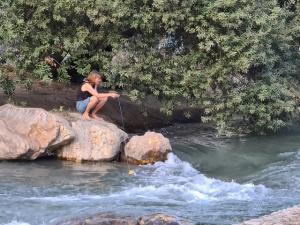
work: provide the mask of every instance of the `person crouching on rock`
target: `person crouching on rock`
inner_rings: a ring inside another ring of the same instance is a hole
[[[76,107],[77,111],[81,113],[84,120],[89,120],[92,118],[98,120],[102,119],[96,115],[99,110],[100,110],[107,101],[109,97],[115,98],[119,97],[119,94],[115,93],[98,93],[97,88],[101,83],[102,81],[102,77],[98,71],[93,70],[84,80],[84,82],[78,92],[77,97]]]

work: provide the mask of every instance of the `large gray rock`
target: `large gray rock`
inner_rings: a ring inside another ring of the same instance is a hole
[[[58,158],[67,160],[78,161],[110,161],[117,157],[121,150],[121,146],[123,142],[125,142],[128,137],[127,133],[126,133],[113,124],[105,121],[98,121],[94,120],[88,121],[84,121],[79,118],[76,118],[76,114],[72,114],[69,118],[72,122],[71,123],[72,129],[74,130],[76,138],[71,144],[62,147],[57,153]]]
[[[17,159],[26,158],[26,154],[34,149],[34,144],[27,138],[22,135],[17,133],[13,130],[9,128],[5,121],[4,121],[0,119],[0,160],[4,160]]]
[[[164,161],[167,159],[167,155],[172,149],[169,140],[159,133],[151,132],[147,132],[142,136],[133,136],[130,140],[125,147],[124,154],[122,155],[122,159],[131,163],[136,164],[150,164],[154,163],[158,161]]]
[[[37,158],[48,154],[52,154],[54,150],[64,145],[69,143],[73,140],[74,136],[73,132],[67,121],[48,112],[42,109],[34,108],[20,108],[7,104],[0,107],[0,160],[12,160],[16,159],[33,160]]]
[[[186,225],[191,224],[190,222],[181,220],[175,217],[162,214],[156,214],[145,216],[143,216],[139,218],[138,219],[133,217],[127,216],[121,216],[109,214],[96,214],[96,215],[85,218],[74,219],[57,224],[60,225],[179,225],[183,224]]]

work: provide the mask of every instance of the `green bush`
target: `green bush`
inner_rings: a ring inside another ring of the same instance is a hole
[[[13,96],[15,90],[15,86],[14,82],[10,77],[5,75],[0,71],[0,88],[2,88],[4,93],[8,98],[10,101]]]
[[[163,111],[170,114],[180,99],[184,98],[187,103],[204,109],[206,113],[202,119],[216,124],[221,135],[231,131],[264,133],[277,130],[297,118],[296,109],[299,97],[298,83],[299,79],[299,1],[251,0],[142,0],[103,0],[99,1],[59,0],[46,1],[42,0],[5,0],[1,3],[1,13],[0,38],[9,46],[13,46],[19,53],[8,56],[16,63],[18,69],[29,71],[40,71],[39,65],[43,62],[45,56],[56,50],[62,44],[71,56],[71,62],[67,62],[59,73],[59,79],[64,80],[68,79],[66,72],[68,68],[75,68],[80,74],[86,74],[92,67],[97,67],[106,74],[110,87],[122,87],[132,99],[141,101],[146,95],[154,95],[163,102]]]

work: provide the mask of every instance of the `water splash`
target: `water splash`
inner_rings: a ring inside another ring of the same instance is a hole
[[[150,195],[154,195],[162,197],[166,194],[176,198],[184,199],[189,202],[201,200],[210,201],[237,200],[243,200],[248,201],[255,198],[256,199],[262,198],[268,191],[268,189],[262,185],[246,184],[239,184],[233,181],[227,182],[212,178],[207,177],[195,169],[187,162],[180,160],[175,154],[170,153],[166,162],[158,162],[153,165],[148,165],[143,167],[137,171],[137,179],[142,180],[148,179],[151,180],[151,185],[140,186],[126,191],[127,193],[134,194],[139,194],[144,193]]]
[[[11,222],[4,224],[5,223],[1,224],[0,225],[31,225],[29,223],[16,221],[11,221]]]
[[[227,182],[212,178],[207,177],[195,169],[187,162],[180,160],[177,156],[172,153],[170,153],[166,162],[158,162],[153,165],[140,166],[137,170],[137,175],[124,186],[122,191],[98,195],[93,194],[89,195],[84,194],[34,197],[27,198],[31,200],[55,202],[66,201],[81,201],[107,199],[126,199],[139,198],[139,201],[161,202],[161,199],[168,203],[177,204],[197,203],[201,204],[206,202],[217,201],[235,200],[244,201],[249,201],[253,199],[261,199],[269,190],[262,185],[246,184],[239,184],[233,181]]]

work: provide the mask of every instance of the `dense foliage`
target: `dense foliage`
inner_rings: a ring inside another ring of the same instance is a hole
[[[263,133],[276,130],[287,125],[298,117],[297,110],[300,95],[298,86],[299,78],[300,3],[292,0],[280,1],[268,0],[113,0],[4,0],[0,4],[1,12],[0,39],[7,45],[6,57],[17,66],[20,80],[40,79],[47,80],[52,77],[49,68],[44,61],[44,57],[58,50],[60,45],[65,47],[64,55],[69,53],[71,57],[63,63],[58,72],[58,80],[68,80],[68,69],[73,68],[83,75],[93,68],[99,68],[107,77],[110,87],[122,87],[132,99],[141,101],[148,94],[154,95],[164,103],[163,111],[170,114],[176,105],[183,101],[191,105],[203,108],[205,111],[202,120],[215,122],[221,135],[233,130],[241,132],[253,132]]]

